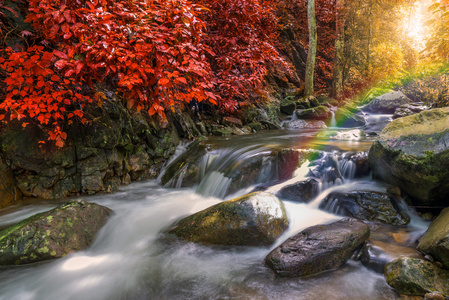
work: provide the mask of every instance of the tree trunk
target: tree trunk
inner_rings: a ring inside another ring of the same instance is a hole
[[[345,23],[344,4],[345,6],[344,0],[336,0],[336,27],[335,50],[333,73],[332,91],[331,94],[333,98],[340,99],[343,97],[344,90],[343,83],[343,74],[345,62],[344,61],[344,50],[345,36],[344,31]]]
[[[317,45],[317,31],[316,27],[315,4],[315,0],[308,0],[308,7],[307,11],[309,32],[309,46],[306,66],[305,87],[305,97],[310,97],[308,96],[314,95],[314,73],[316,57]]]

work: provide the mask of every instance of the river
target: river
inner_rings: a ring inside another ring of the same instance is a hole
[[[350,261],[340,269],[308,278],[277,278],[263,263],[265,256],[288,237],[312,225],[329,223],[342,217],[318,209],[319,202],[330,190],[368,190],[385,191],[388,186],[371,180],[369,176],[353,180],[350,171],[343,181],[321,187],[321,194],[308,204],[294,202],[283,199],[289,217],[290,227],[272,247],[231,247],[199,245],[178,240],[166,234],[166,230],[178,219],[220,202],[246,193],[254,189],[253,185],[229,193],[223,166],[238,165],[245,160],[259,155],[267,156],[275,149],[291,148],[298,149],[314,149],[336,154],[354,153],[368,150],[372,141],[354,139],[329,141],[316,138],[315,132],[275,131],[235,137],[210,138],[204,141],[209,150],[209,161],[198,185],[184,188],[165,188],[156,180],[131,184],[112,194],[84,197],[85,199],[111,208],[114,214],[100,232],[90,248],[57,260],[28,265],[9,267],[0,267],[0,300],[119,299],[334,299],[398,299],[398,294],[388,287],[382,274],[369,270],[358,261]],[[38,212],[48,210],[58,204],[54,202],[34,202],[0,211],[0,229]],[[402,232],[420,234],[426,229],[427,224],[414,217],[409,225],[396,229]],[[308,162],[295,171],[293,181],[303,179],[309,168]],[[266,189],[274,193],[286,183],[274,182]],[[264,176],[268,169],[263,167],[257,179],[258,185],[271,176]],[[180,146],[180,153],[186,148]],[[212,154],[214,163],[210,161]]]

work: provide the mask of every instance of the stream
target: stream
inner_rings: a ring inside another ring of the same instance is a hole
[[[338,215],[318,209],[321,200],[331,191],[343,191],[366,190],[385,192],[389,185],[371,180],[370,176],[354,179],[353,166],[342,161],[346,154],[367,151],[372,143],[370,139],[356,139],[328,140],[316,138],[316,131],[290,131],[284,130],[233,137],[209,138],[201,143],[207,145],[208,152],[200,164],[196,184],[191,187],[183,187],[180,177],[164,187],[156,180],[131,184],[112,194],[83,197],[87,200],[112,208],[114,214],[99,233],[91,247],[84,251],[73,253],[61,259],[34,264],[10,267],[0,267],[0,300],[121,299],[341,299],[397,299],[399,295],[387,285],[383,275],[366,268],[358,261],[350,261],[340,269],[307,278],[278,278],[263,263],[265,257],[271,250],[296,233],[312,225],[329,223],[341,219]],[[268,158],[274,150],[287,149],[315,149],[333,157],[338,163],[343,179],[322,183],[318,196],[308,204],[295,202],[283,199],[291,226],[271,247],[233,247],[200,245],[179,240],[164,233],[176,220],[225,200],[245,194],[260,186],[274,194],[287,184],[304,179],[310,168],[308,160],[294,171],[293,178],[282,182]],[[59,204],[55,202],[33,202],[0,211],[0,229],[13,224],[33,214],[51,209]],[[256,179],[249,185],[230,191],[231,184],[226,172],[231,172],[246,161],[260,157],[264,161]],[[388,237],[395,234],[421,235],[429,224],[412,215],[410,225],[394,228],[380,228]],[[186,145],[178,148],[178,155],[185,151]]]

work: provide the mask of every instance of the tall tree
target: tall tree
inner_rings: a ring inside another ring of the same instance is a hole
[[[344,5],[345,7],[345,0],[336,0],[336,28],[335,49],[335,53],[333,71],[332,91],[331,93],[332,97],[338,99],[342,98],[344,90],[343,87],[344,56],[344,44],[345,38],[344,34],[345,20]]]
[[[310,96],[314,94],[314,73],[316,57],[317,47],[317,35],[316,22],[315,9],[316,5],[315,4],[315,0],[308,0],[307,15],[308,19],[309,37],[309,46],[306,66],[305,87],[305,95],[306,97]]]

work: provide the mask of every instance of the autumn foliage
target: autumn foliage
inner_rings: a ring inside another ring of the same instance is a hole
[[[276,38],[276,22],[271,3],[257,0],[201,0],[195,3],[184,0],[129,1],[123,0],[77,0],[73,1],[57,0],[29,0],[27,20],[36,30],[36,38],[32,41],[46,46],[33,46],[23,51],[15,52],[9,48],[3,52],[3,67],[8,94],[0,107],[4,112],[0,117],[5,120],[19,119],[26,125],[29,118],[35,119],[49,131],[49,140],[54,140],[61,147],[66,136],[63,129],[68,120],[77,119],[84,123],[83,106],[94,100],[101,106],[102,99],[96,92],[96,84],[105,83],[113,86],[126,102],[128,107],[147,111],[165,121],[167,111],[182,108],[191,101],[215,103],[224,111],[235,111],[245,94],[258,87],[266,70],[264,66],[266,60],[277,60],[279,56],[273,45]]]

